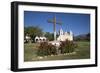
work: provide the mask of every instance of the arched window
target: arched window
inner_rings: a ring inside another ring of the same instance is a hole
[[[37,43],[39,39],[36,39],[36,41]]]
[[[35,38],[35,42],[38,42],[39,41],[39,37],[37,35]]]

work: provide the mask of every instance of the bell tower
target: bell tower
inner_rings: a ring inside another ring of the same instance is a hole
[[[64,33],[61,27],[60,31],[60,35],[63,35]]]

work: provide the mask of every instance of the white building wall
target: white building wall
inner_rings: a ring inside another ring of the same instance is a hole
[[[70,33],[66,32],[65,31],[65,34],[62,29],[60,29],[60,35],[58,36],[57,41],[65,41],[66,40],[73,41],[73,34],[71,30]],[[63,32],[63,34],[61,33]]]

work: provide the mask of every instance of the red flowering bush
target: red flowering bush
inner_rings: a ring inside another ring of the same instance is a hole
[[[57,49],[56,50],[57,47],[47,42],[41,42],[39,47],[37,53],[38,56],[42,56],[55,55],[57,54]],[[59,53],[63,54],[66,53],[70,53],[75,51],[75,48],[77,48],[77,44],[72,41],[71,41],[65,40],[67,41],[62,41],[59,48],[58,49],[58,50],[62,51]]]
[[[47,42],[41,42],[37,52],[38,57],[39,56],[44,56],[53,55],[51,54],[55,55],[56,53],[56,47],[54,45],[50,44]]]

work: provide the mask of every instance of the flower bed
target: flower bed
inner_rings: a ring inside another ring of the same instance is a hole
[[[57,51],[57,47],[56,46],[51,44],[47,42],[41,42],[38,50],[37,53],[38,56],[44,56],[53,55],[57,55],[58,53],[57,52],[59,49],[60,53],[58,54],[70,53],[74,52],[76,47],[77,47],[77,44],[72,41],[69,41],[68,40],[61,42],[61,43]]]

